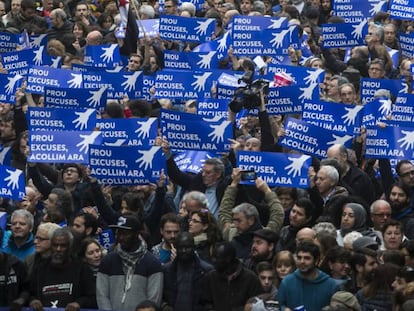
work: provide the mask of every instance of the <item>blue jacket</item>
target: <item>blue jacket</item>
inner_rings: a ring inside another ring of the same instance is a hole
[[[283,280],[279,288],[277,297],[282,308],[288,307],[293,310],[295,308],[302,305],[306,307],[306,311],[320,311],[325,306],[329,305],[331,297],[338,289],[338,284],[324,272],[318,270],[318,276],[312,280],[308,280],[304,278],[298,268],[294,273],[287,275]]]
[[[18,247],[17,246],[14,241],[12,237],[12,232],[9,230],[4,233],[2,251],[7,254],[11,254],[15,256],[21,260],[23,260],[28,256],[34,253],[35,252],[34,243],[34,238],[32,233],[22,246]]]

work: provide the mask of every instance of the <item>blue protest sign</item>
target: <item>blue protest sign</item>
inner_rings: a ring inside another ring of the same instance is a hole
[[[325,158],[327,149],[334,144],[344,144],[346,147],[351,145],[353,136],[338,132],[329,130],[292,118],[288,118],[285,123],[285,131],[286,135],[281,138],[280,143],[281,145],[306,154],[320,158]]]
[[[240,79],[242,75],[234,74],[222,73],[219,77],[217,81],[217,97],[220,99],[232,99],[236,90],[240,87],[245,86],[246,86],[246,84],[240,80]]]
[[[392,107],[392,101],[387,98],[378,98],[370,102],[365,105],[363,111],[362,124],[364,127],[371,126],[375,126],[378,122],[383,121],[387,118],[386,117],[391,115]]]
[[[189,172],[192,173],[197,174],[201,171],[203,166],[206,159],[214,158],[216,154],[212,153],[203,151],[185,151],[187,152],[182,152],[175,155],[174,160],[177,165],[181,171]]]
[[[228,49],[232,43],[232,39],[231,32],[227,31],[224,35],[212,41],[206,42],[201,44],[197,46],[193,49],[193,52],[205,52],[216,51],[217,53],[217,57],[219,60],[224,58],[227,54]]]
[[[227,119],[228,117],[228,107],[229,101],[226,99],[202,99],[204,100],[199,100],[197,104],[197,114],[203,117],[211,118],[218,117],[222,118],[223,119]]]
[[[38,35],[31,35],[29,36],[30,42],[32,48],[38,48],[42,46],[47,46],[48,39],[47,34],[42,34]]]
[[[258,177],[260,177],[270,186],[294,187],[305,188],[309,188],[308,171],[311,164],[311,157],[307,155],[261,152],[257,152],[239,151],[237,154],[237,167],[245,171],[255,171]],[[254,184],[254,181],[241,181],[240,184]]]
[[[362,20],[373,16],[381,11],[386,12],[387,10],[387,0],[372,0],[368,1],[352,0],[333,0],[333,10],[335,15],[340,16],[345,19],[345,23],[358,23]]]
[[[204,119],[196,115],[192,114],[181,113],[173,111],[161,110],[160,115],[162,136],[167,139],[170,145],[173,150],[192,150],[218,152],[228,151],[230,147],[229,142],[229,138],[232,138],[232,127],[231,122],[222,120],[216,120],[217,118],[212,120]]]
[[[118,44],[112,44],[108,45],[87,45],[85,50],[84,63],[85,65],[90,66],[98,67],[113,68],[121,63],[120,53],[120,49]]]
[[[142,76],[142,98],[147,99],[145,100],[150,101],[152,98],[153,94],[151,93],[151,89],[155,84],[155,77],[153,76]]]
[[[127,145],[142,146],[145,148],[154,145],[158,127],[157,118],[130,118],[126,119],[102,119],[96,122],[96,127],[100,129],[102,133],[102,140],[105,145],[110,146],[118,146]]]
[[[8,213],[6,212],[0,212],[0,229],[4,232],[6,230],[8,217]]]
[[[88,163],[88,152],[90,144],[101,144],[102,141],[101,132],[97,131],[38,131],[34,132],[29,132],[29,136],[30,156],[28,162],[49,163]]]
[[[20,35],[10,33],[0,32],[0,53],[10,52],[15,51],[16,47],[18,46],[19,42]]]
[[[251,32],[252,31],[258,33],[266,29],[271,29],[288,28],[288,19],[285,17],[256,16],[237,16],[237,15],[233,17],[232,24],[232,31],[233,35],[237,33]]]
[[[294,113],[300,113],[302,110],[302,104],[299,98],[302,94],[301,86],[296,85],[291,86],[277,87],[272,87],[269,89],[269,93],[266,99],[266,111],[271,115],[276,115]]]
[[[380,89],[384,89],[390,91],[391,94],[396,97],[401,93],[406,93],[405,85],[403,85],[401,80],[383,79],[379,79],[361,78],[360,89],[360,93],[361,103],[364,105],[373,100],[374,100],[374,96],[376,91]]]
[[[0,85],[4,86],[0,89],[0,101],[4,103],[6,103],[15,104],[16,102],[16,96],[15,96],[17,89],[21,87],[23,80],[23,76],[16,74],[0,74]]]
[[[102,183],[106,185],[133,185],[154,183],[159,179],[161,172],[165,167],[165,159],[162,153],[161,147],[157,146],[150,147],[149,149],[139,148],[135,146],[102,146],[95,145],[90,146],[89,157],[89,165],[91,169],[91,175],[95,177]]]
[[[168,51],[164,51],[164,69],[179,69],[188,70],[211,69],[218,69],[219,60],[218,60],[216,51],[204,52],[197,52],[199,53],[191,52],[182,52]]]
[[[395,19],[410,20],[414,20],[414,0],[390,0],[389,5],[389,11],[390,17]]]
[[[212,72],[208,71],[202,72],[182,71],[174,71],[162,70],[157,72],[155,79],[155,92],[154,97],[157,98],[183,99],[204,98],[211,98],[211,88],[213,80]]]
[[[324,48],[347,47],[351,47],[365,44],[364,40],[368,30],[368,20],[364,18],[360,23],[356,24],[341,23],[337,24],[322,24],[322,47]]]
[[[115,241],[115,237],[112,229],[108,228],[107,229],[103,229],[101,233],[100,233],[98,237],[100,245],[105,249],[108,251],[110,251],[112,246]]]
[[[97,71],[93,72],[86,72],[82,73],[84,84],[84,89],[100,89],[103,87],[107,87],[107,99],[121,99],[126,96],[131,99],[138,98],[142,97],[141,91],[142,85],[142,71],[128,72],[116,72]]]
[[[29,129],[31,131],[82,131],[84,130],[89,131],[94,129],[95,127],[97,112],[95,109],[70,109],[70,110],[62,108],[47,108],[29,107],[28,112],[26,115]]]
[[[13,74],[26,75],[28,72],[29,67],[32,63],[33,54],[32,50],[26,49],[27,50],[15,51],[2,54],[2,63],[4,67],[8,72],[9,74]]]
[[[349,134],[351,135],[360,133],[360,129],[363,113],[363,105],[349,105],[330,102],[315,100],[310,102],[306,101],[303,103],[302,120],[309,123],[326,129]]]
[[[2,181],[0,184],[0,197],[9,198],[18,200],[22,200],[25,195],[25,181],[23,171],[15,168],[4,165],[0,165],[0,180]]]
[[[93,108],[101,111],[105,108],[107,100],[107,87],[102,87],[99,89],[75,89],[67,88],[45,87],[44,99],[44,103],[45,107],[70,108],[74,109],[81,108]]]
[[[142,20],[137,20],[137,24],[139,32],[138,33],[138,38],[142,38],[145,36],[149,38],[154,38],[158,36],[159,34],[159,19],[140,19]]]
[[[414,33],[412,32],[411,32],[407,34],[405,33],[399,33],[398,38],[399,36],[399,41],[401,53],[402,56],[409,58],[413,58],[414,56]]]
[[[396,127],[388,126],[384,128],[367,128],[366,145],[366,152],[365,154],[367,158],[391,158],[407,159],[409,160],[414,158],[414,128],[410,127]]]
[[[31,93],[43,95],[45,87],[49,86],[50,87],[75,88],[82,88],[83,84],[82,73],[77,72],[65,69],[59,69],[48,67],[31,66],[29,70],[27,77],[27,86],[26,90]]]
[[[414,94],[401,94],[396,100],[394,105],[391,106],[389,116],[383,121],[390,125],[405,127],[411,127],[414,120]]]
[[[162,16],[160,19],[159,30],[160,38],[164,40],[180,41],[189,42],[201,42],[210,41],[215,29],[216,22],[215,19],[207,18],[192,18],[169,15],[167,16]]]

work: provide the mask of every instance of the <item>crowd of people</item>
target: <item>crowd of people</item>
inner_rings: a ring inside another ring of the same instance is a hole
[[[159,136],[155,142],[163,148],[167,168],[154,184],[130,186],[111,186],[100,184],[86,165],[33,163],[26,160],[30,150],[25,114],[28,106],[42,107],[44,97],[25,92],[24,88],[17,91],[15,105],[0,103],[0,138],[3,149],[11,148],[11,163],[2,163],[23,170],[26,182],[25,196],[22,201],[0,198],[0,209],[8,215],[7,227],[0,231],[0,306],[19,311],[24,305],[40,311],[47,307],[76,311],[82,308],[125,311],[188,310],[305,310],[309,311],[332,310],[414,310],[414,166],[409,158],[398,161],[393,175],[390,160],[364,158],[364,134],[354,138],[351,149],[337,143],[328,149],[326,159],[313,159],[309,174],[309,189],[281,187],[272,188],[259,176],[252,185],[241,184],[242,170],[236,166],[236,152],[292,152],[278,144],[278,139],[284,135],[283,124],[285,116],[269,116],[266,110],[266,98],[262,92],[258,116],[243,117],[234,126],[235,137],[227,154],[206,160],[198,174],[181,171],[167,140]],[[371,18],[364,46],[352,47],[349,60],[345,60],[344,49],[322,49],[321,24],[345,22],[332,13],[332,0],[208,0],[200,11],[192,3],[173,0],[151,0],[145,3],[130,3],[130,11],[141,20],[167,15],[215,18],[216,26],[213,37],[218,38],[227,32],[233,16],[240,15],[285,17],[307,35],[306,44],[313,55],[305,59],[299,50],[288,49],[291,66],[305,66],[325,70],[325,79],[320,85],[320,99],[359,106],[359,82],[361,77],[405,80],[411,93],[411,59],[401,56],[395,64],[388,51],[399,50],[398,32],[410,33],[413,21],[392,20],[386,12],[380,12]],[[48,34],[47,53],[64,58],[62,68],[83,62],[85,46],[117,43],[128,60],[125,71],[142,71],[147,75],[155,75],[163,66],[163,50],[190,51],[197,45],[145,37],[137,40],[126,30],[125,35],[116,35],[122,20],[116,3],[112,1],[55,1],[12,0],[0,2],[0,31],[18,33],[27,30],[32,34]],[[158,115],[159,108],[197,113],[197,100],[178,101],[167,99],[109,101],[101,118],[145,118]],[[219,68],[240,71],[255,67],[249,58],[234,56],[230,47]],[[229,110],[230,120],[234,121],[233,113]]]

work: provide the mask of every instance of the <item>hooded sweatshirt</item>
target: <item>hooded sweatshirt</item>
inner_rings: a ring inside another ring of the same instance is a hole
[[[285,307],[292,309],[303,305],[307,311],[320,311],[325,306],[329,305],[331,297],[338,289],[338,284],[325,273],[319,270],[317,277],[311,280],[304,278],[298,268],[295,272],[288,275],[284,278],[280,286],[277,297],[282,308],[283,311]]]

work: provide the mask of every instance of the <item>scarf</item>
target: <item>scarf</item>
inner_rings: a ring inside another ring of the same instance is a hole
[[[126,298],[127,293],[131,287],[132,279],[136,266],[144,256],[146,252],[147,248],[145,241],[141,239],[141,243],[137,250],[130,252],[126,252],[121,248],[119,244],[117,246],[116,251],[121,258],[123,266],[123,270],[125,274],[125,279],[124,290],[122,298],[122,303],[124,303]]]

